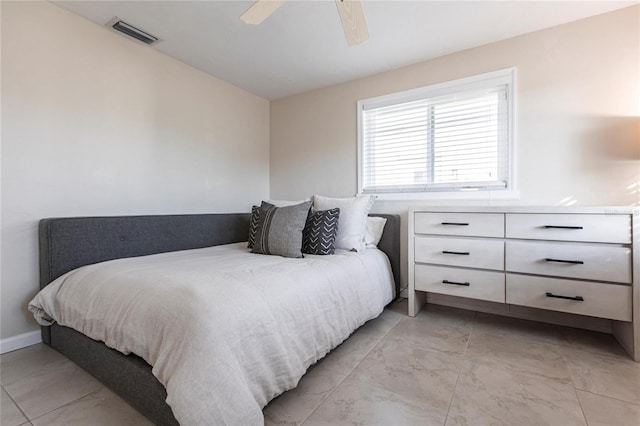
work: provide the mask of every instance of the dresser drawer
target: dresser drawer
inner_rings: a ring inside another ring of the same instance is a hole
[[[504,266],[504,244],[502,240],[494,240],[421,236],[416,236],[415,239],[414,253],[415,261],[421,263],[429,263],[450,266],[455,266],[487,269],[502,270]]]
[[[495,237],[504,237],[504,215],[491,213],[415,213],[414,224],[414,232],[417,234],[428,234],[462,236]]]
[[[506,274],[506,303],[511,304],[571,313],[624,321],[632,321],[632,287],[623,285],[607,284],[540,277],[525,276],[513,274]],[[562,296],[570,298],[580,298],[583,300],[574,300],[557,297]]]
[[[545,242],[506,241],[506,271],[511,272],[517,272],[553,276],[625,283],[631,283],[631,250],[626,247],[597,244],[580,244]]]
[[[550,240],[585,242],[624,243],[631,243],[631,215],[581,214],[506,214],[506,238]]]
[[[426,265],[415,265],[415,289],[417,290],[463,297],[505,303],[505,277],[504,273],[498,272],[442,267]]]

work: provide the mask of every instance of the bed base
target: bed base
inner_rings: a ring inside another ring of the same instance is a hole
[[[239,242],[247,240],[250,214],[232,214],[96,217],[42,219],[39,225],[40,261],[40,288],[44,287],[56,278],[78,267],[103,261],[172,251],[192,249]],[[163,385],[153,376],[151,366],[135,354],[125,355],[70,328],[55,324],[49,327],[42,327],[42,336],[44,343],[59,351],[95,377],[157,425],[175,426],[179,425],[166,401],[167,394]],[[371,214],[388,219],[379,248],[386,253],[390,261],[396,285],[396,296],[400,291],[400,217],[396,215]]]

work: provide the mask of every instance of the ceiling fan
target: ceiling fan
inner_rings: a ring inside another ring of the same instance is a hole
[[[367,40],[369,36],[363,8],[361,0],[335,0],[347,41],[349,46],[357,45]],[[254,4],[241,15],[240,19],[247,24],[258,25],[271,15],[277,9],[281,6],[284,0],[257,0]]]

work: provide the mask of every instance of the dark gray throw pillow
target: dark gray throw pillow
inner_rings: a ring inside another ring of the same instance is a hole
[[[251,249],[255,245],[257,229],[259,219],[260,215],[260,207],[253,205],[252,208],[249,231],[248,242],[248,248]],[[262,201],[267,206],[273,206],[272,204]]]
[[[250,222],[249,226],[248,247],[250,250],[255,244],[257,227],[260,215],[259,216],[260,210],[260,206],[252,206]]]
[[[252,253],[276,255],[298,258],[302,257],[302,234],[311,205],[310,201],[295,205],[283,207],[277,207],[265,202],[261,204],[256,232],[256,238],[252,249]]]
[[[335,241],[338,229],[338,223],[340,212],[339,208],[312,212],[308,215],[303,233],[303,253],[321,255],[331,255],[335,253]]]

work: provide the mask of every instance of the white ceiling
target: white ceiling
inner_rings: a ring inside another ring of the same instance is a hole
[[[260,26],[249,26],[240,21],[239,16],[254,2],[250,1],[53,1],[58,5],[102,25],[116,16],[162,39],[153,48],[264,98],[272,100],[373,74],[507,38],[633,5],[639,1],[385,1],[363,0],[371,39],[363,44],[348,48],[334,1],[299,1],[289,0]]]

